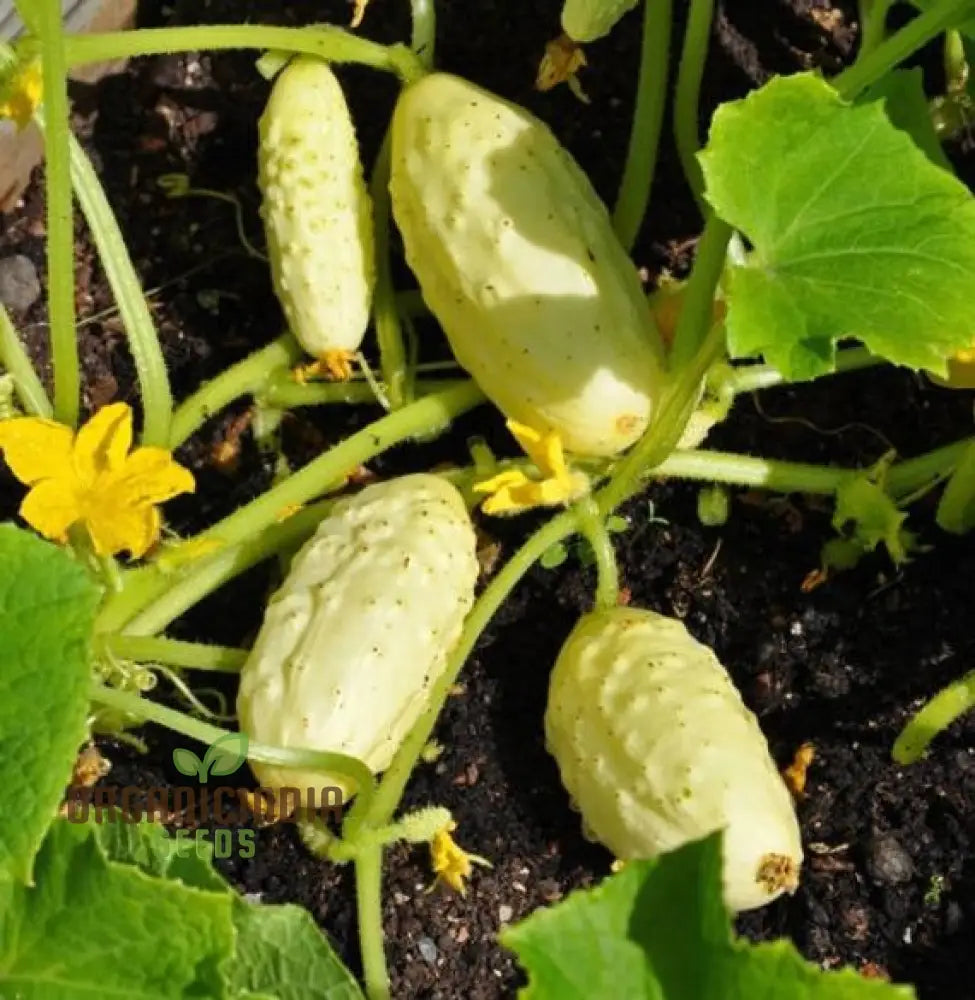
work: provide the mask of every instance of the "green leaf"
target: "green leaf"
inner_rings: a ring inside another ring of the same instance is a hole
[[[552,908],[542,909],[501,934],[502,944],[516,951],[529,976],[529,984],[518,993],[522,1000],[718,1000],[911,1000],[914,990],[864,978],[852,971],[826,972],[803,960],[790,942],[754,945],[732,937],[730,920],[722,902],[720,833],[652,860],[631,862],[595,889],[577,892]]]
[[[248,996],[254,993],[266,994],[281,1000],[362,1000],[363,995],[352,975],[336,955],[308,912],[300,907],[291,905],[254,905],[237,898],[234,908],[234,920],[237,931],[237,956],[232,969],[230,986]]]
[[[947,484],[937,509],[936,522],[945,531],[956,534],[963,534],[975,528],[975,442],[967,447]]]
[[[792,380],[811,378],[835,368],[835,343],[842,338],[859,337],[873,353],[899,365],[945,374],[947,357],[971,342],[971,289],[975,282],[975,201],[960,180],[932,164],[907,135],[888,121],[881,102],[848,106],[828,84],[811,73],[774,79],[744,99],[722,105],[716,113],[707,148],[701,155],[707,198],[718,214],[745,235],[753,247],[744,264],[731,269],[727,292],[729,350],[737,357],[760,355]]]
[[[907,70],[896,70],[887,74],[860,95],[856,102],[859,106],[883,100],[886,114],[892,125],[908,135],[933,164],[950,172],[953,170],[935,130],[927,97],[923,87],[923,73],[919,67]]]
[[[564,31],[572,40],[581,43],[591,42],[608,34],[620,19],[637,5],[638,0],[565,0],[560,21]]]
[[[234,944],[231,894],[195,890],[178,882],[152,878],[136,868],[107,861],[90,826],[59,820],[53,825],[35,862],[36,888],[26,888],[11,882],[0,884],[0,995],[27,1000],[162,1000],[166,998],[204,997],[214,1000],[227,996],[223,967],[230,965]]]
[[[0,875],[30,883],[33,860],[62,799],[79,746],[85,740],[90,678],[90,648],[95,610],[101,595],[86,573],[64,550],[11,525],[0,525],[0,690]]]
[[[855,543],[863,552],[871,552],[883,543],[895,565],[906,561],[914,542],[913,535],[903,527],[907,514],[899,510],[885,490],[870,476],[863,475],[843,484],[836,492],[836,507],[832,523],[834,528],[848,540]]]

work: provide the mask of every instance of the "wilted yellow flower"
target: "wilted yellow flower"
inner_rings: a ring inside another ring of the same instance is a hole
[[[486,514],[505,514],[516,513],[538,506],[550,506],[571,501],[583,493],[589,484],[586,477],[568,469],[560,436],[554,430],[543,434],[528,426],[509,420],[506,425],[543,477],[540,481],[531,479],[521,470],[506,470],[488,480],[475,485],[474,492],[491,494],[481,507]]]
[[[17,125],[21,130],[30,123],[34,112],[41,100],[43,92],[43,80],[40,60],[34,60],[20,66],[0,88],[0,118],[12,119]]]
[[[173,461],[170,451],[150,446],[131,450],[133,438],[132,411],[128,405],[120,403],[104,407],[75,434],[69,427],[46,419],[27,417],[0,422],[0,448],[9,467],[19,480],[31,488],[20,508],[21,516],[43,536],[63,544],[73,524],[84,524],[97,555],[113,555],[127,549],[134,557],[140,557],[159,539],[161,520],[157,505],[181,493],[195,490],[193,474]]]
[[[456,822],[452,821],[435,834],[430,844],[431,866],[437,878],[429,891],[442,881],[464,896],[466,891],[464,880],[471,876],[473,862],[491,868],[491,863],[482,857],[468,853],[453,840],[451,832],[456,829]]]

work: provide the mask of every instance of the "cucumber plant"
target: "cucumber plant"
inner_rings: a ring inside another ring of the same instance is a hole
[[[0,711],[0,741],[29,751],[0,760],[0,874],[18,886],[8,911],[20,920],[35,902],[58,895],[67,860],[84,854],[101,883],[127,887],[113,854],[52,822],[78,746],[89,732],[155,722],[202,743],[227,739],[228,731],[148,696],[156,674],[201,668],[241,671],[239,710],[252,767],[269,781],[337,782],[353,801],[338,830],[307,822],[308,845],[356,871],[363,972],[369,1000],[389,997],[380,902],[383,849],[395,840],[429,841],[439,877],[460,886],[474,860],[449,839],[450,815],[436,807],[397,817],[405,787],[467,658],[500,605],[534,563],[580,535],[596,565],[595,611],[578,624],[554,670],[547,723],[550,745],[590,830],[633,866],[605,891],[631,900],[644,879],[657,887],[655,918],[686,888],[692,860],[724,884],[724,904],[708,895],[709,914],[758,905],[795,886],[802,856],[795,816],[756,725],[715,658],[674,623],[643,609],[622,610],[609,519],[654,476],[829,495],[860,550],[901,545],[904,507],[948,479],[938,520],[950,532],[972,527],[972,438],[874,469],[824,467],[697,448],[740,393],[892,362],[951,382],[970,351],[969,292],[975,272],[975,201],[945,164],[919,80],[898,66],[932,38],[970,30],[970,2],[932,0],[916,18],[888,36],[885,3],[863,4],[871,20],[856,62],[830,81],[810,72],[775,80],[716,111],[704,149],[697,131],[700,85],[713,11],[709,0],[691,0],[677,74],[674,126],[687,181],[705,216],[694,264],[665,326],[628,256],[648,205],[667,90],[671,2],[645,0],[641,63],[629,150],[613,211],[604,208],[585,175],[541,120],[468,81],[432,70],[433,8],[416,3],[413,46],[379,44],[330,26],[213,25],[78,37],[62,35],[57,0],[20,4],[30,35],[0,50],[3,108],[25,109],[46,132],[50,336],[54,392],[50,400],[7,316],[0,310],[0,357],[22,410],[0,419],[0,446],[13,473],[31,488],[20,513],[71,555],[8,525],[0,530],[0,558],[32,582],[0,602],[0,642],[15,699]],[[271,51],[287,59],[265,116],[259,173],[273,277],[290,330],[175,405],[160,345],[132,262],[94,170],[68,129],[65,70],[76,64],[165,51],[234,48]],[[209,417],[243,395],[264,411],[348,402],[382,404],[389,410],[176,549],[162,543],[160,505],[184,479],[170,457]],[[72,268],[72,195],[89,223],[121,312],[138,376],[144,423],[134,452],[130,418],[98,416],[79,428],[79,374]],[[350,470],[407,441],[429,439],[489,400],[507,420],[526,457],[435,473],[424,469],[336,501]],[[301,546],[251,651],[178,641],[163,634],[183,613],[248,567]],[[748,961],[719,942],[687,946],[714,959],[713,989],[792,996],[863,996],[909,996],[900,988],[814,973],[780,945],[781,962]],[[280,984],[226,980],[239,911],[224,892],[190,907],[172,885],[160,885],[204,975],[196,994],[266,993]],[[367,195],[350,116],[332,67],[353,62],[395,75],[402,87]],[[554,505],[564,508],[536,529],[473,600],[475,566],[469,510],[489,481],[496,511]],[[423,377],[405,342],[417,296],[396,297],[389,266],[391,214],[424,299],[469,378]],[[371,312],[383,381],[298,385],[291,374],[302,353],[357,352]],[[608,30],[628,4],[571,2],[562,23],[583,41]],[[676,732],[696,711],[710,717],[719,760]],[[719,995],[669,986],[640,964],[646,996]],[[923,720],[925,733],[949,719],[958,701],[942,697]],[[27,781],[35,791],[26,822],[12,796]],[[94,545],[92,525],[110,523],[117,513],[112,544]],[[18,624],[25,613],[45,623],[40,644]],[[697,846],[724,830],[724,853]],[[342,969],[338,988],[352,998],[359,991]],[[98,965],[79,952],[78,977]],[[605,944],[625,938],[617,921]],[[120,565],[124,550],[147,558]],[[20,971],[12,951],[0,967]]]

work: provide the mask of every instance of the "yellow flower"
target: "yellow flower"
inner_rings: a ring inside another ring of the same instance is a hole
[[[471,876],[473,862],[491,868],[491,863],[482,857],[468,853],[453,840],[451,832],[456,829],[456,822],[452,821],[435,834],[430,844],[431,866],[436,876],[435,881],[428,891],[432,891],[439,882],[444,882],[463,896],[466,892],[464,880]]]
[[[196,485],[190,472],[174,462],[168,450],[145,446],[130,452],[133,436],[131,407],[120,402],[103,408],[75,434],[70,428],[50,420],[28,417],[0,422],[0,449],[14,476],[31,488],[20,508],[21,516],[43,536],[63,544],[73,524],[84,524],[97,555],[113,555],[126,549],[140,558],[159,539],[161,520],[157,505],[178,494],[193,491]]]
[[[30,123],[34,112],[41,100],[43,91],[43,82],[41,64],[39,60],[35,60],[19,67],[0,89],[0,118],[12,119],[21,130]]]
[[[543,477],[540,481],[531,479],[521,470],[507,470],[473,487],[474,492],[491,494],[481,507],[485,514],[503,514],[516,513],[538,506],[550,506],[569,502],[585,492],[589,482],[584,475],[570,471],[566,462],[561,439],[554,430],[543,434],[528,426],[509,420],[506,425]]]

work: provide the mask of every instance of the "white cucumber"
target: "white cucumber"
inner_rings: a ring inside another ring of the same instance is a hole
[[[775,765],[754,714],[747,709],[724,667],[709,648],[695,640],[680,621],[638,608],[618,608],[588,614],[581,619],[562,648],[552,675],[544,725],[547,744],[557,761],[565,787],[580,810],[587,832],[621,859],[648,858],[724,829],[724,886],[726,903],[734,912],[759,907],[796,887],[803,854],[792,798]]]
[[[473,601],[478,568],[474,530],[461,495],[452,485],[431,474],[414,474],[369,486],[351,499],[340,502],[296,556],[286,580],[269,603],[263,625],[241,675],[238,708],[241,729],[254,740],[278,746],[339,752],[360,758],[375,774],[384,770],[427,703],[432,686],[443,671]],[[299,771],[256,763],[253,769],[264,787],[339,787],[348,797],[357,789],[341,775]]]

